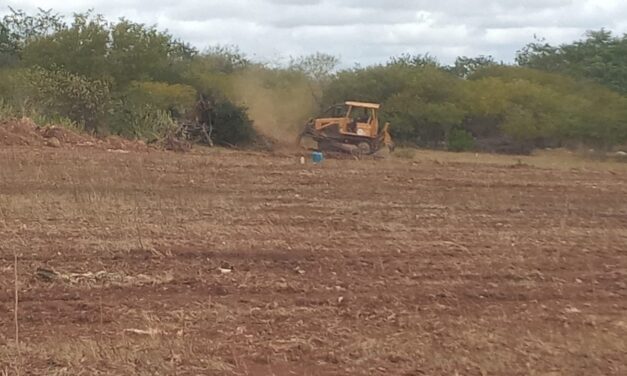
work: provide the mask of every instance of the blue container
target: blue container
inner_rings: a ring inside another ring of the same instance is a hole
[[[321,152],[313,151],[311,157],[312,155],[312,161],[317,164],[322,162],[324,159],[324,157],[322,153]]]

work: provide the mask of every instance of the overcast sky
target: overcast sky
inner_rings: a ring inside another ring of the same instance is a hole
[[[199,48],[219,44],[238,45],[247,55],[266,62],[281,62],[289,57],[320,51],[339,56],[346,67],[356,64],[366,65],[386,61],[389,57],[405,53],[428,53],[449,64],[458,56],[494,55],[498,60],[512,62],[516,51],[529,42],[537,35],[552,43],[568,42],[580,38],[586,30],[604,28],[620,33],[627,33],[627,0],[149,0],[50,0],[46,1],[24,0],[0,0],[0,14],[8,13],[8,6],[33,12],[39,7],[66,14],[91,8],[112,20],[122,17],[149,24],[155,24]]]

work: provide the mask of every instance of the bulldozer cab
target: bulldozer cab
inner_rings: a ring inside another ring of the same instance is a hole
[[[378,118],[378,110],[380,106],[377,104],[358,102],[346,102],[345,105],[347,109],[345,117],[347,120],[347,125],[346,129],[343,129],[344,133],[352,134],[369,137],[377,137],[379,125]]]

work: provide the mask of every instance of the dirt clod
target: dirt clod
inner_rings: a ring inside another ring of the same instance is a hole
[[[55,137],[51,137],[46,140],[46,146],[47,146],[55,148],[59,148],[62,146],[61,143],[58,138]]]

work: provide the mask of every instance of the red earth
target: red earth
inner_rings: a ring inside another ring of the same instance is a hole
[[[183,154],[155,151],[120,153],[89,147],[60,148],[10,146],[0,149],[0,375],[53,375],[626,375],[627,369],[627,169],[543,168],[502,158],[503,163],[428,158],[371,160],[328,160],[318,166],[300,164],[297,155],[236,152],[221,150]],[[15,341],[15,265],[17,269],[19,343]]]

